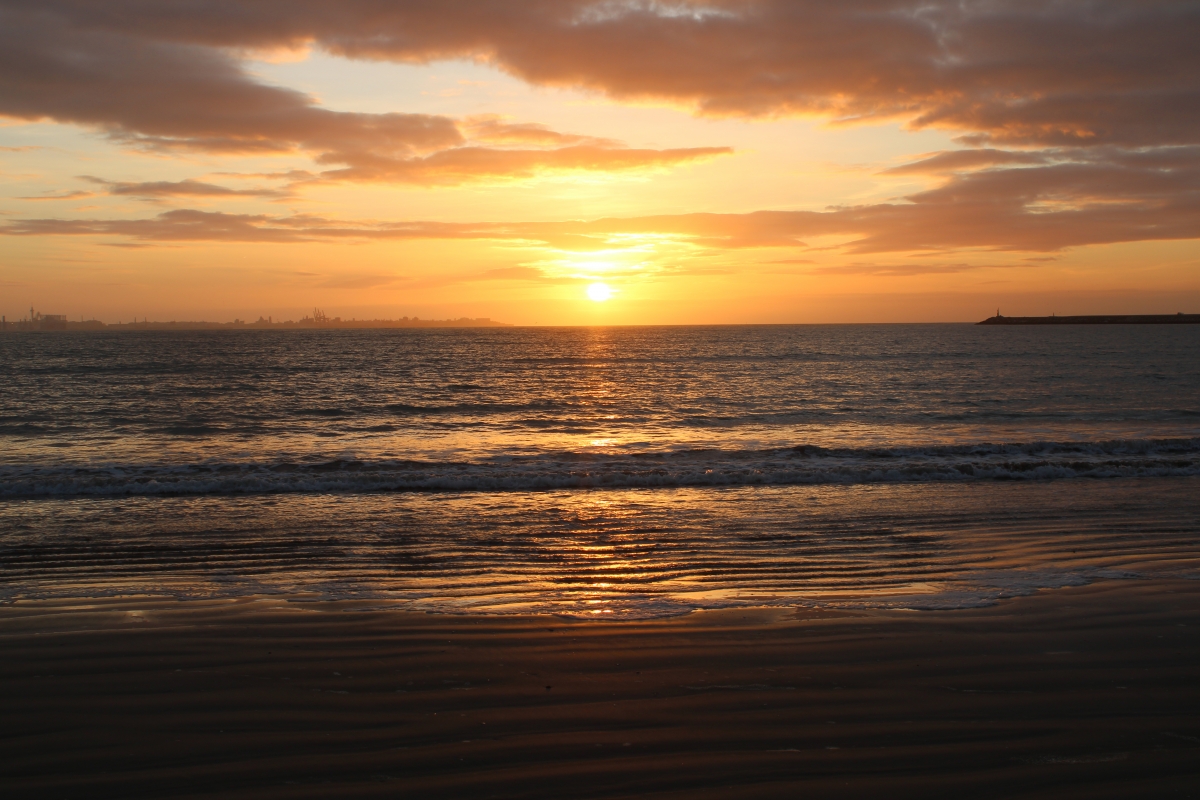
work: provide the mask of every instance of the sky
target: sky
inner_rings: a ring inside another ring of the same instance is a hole
[[[1200,313],[1200,3],[1046,0],[720,0],[713,2],[634,2],[575,0],[105,0],[0,0],[0,312],[12,320],[36,310],[104,321],[299,318],[316,308],[343,318],[487,318],[527,325],[974,321],[993,314]]]

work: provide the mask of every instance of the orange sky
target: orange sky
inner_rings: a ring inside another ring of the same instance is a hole
[[[976,320],[1000,308],[1007,314],[1200,311],[1200,12],[1193,3],[859,2],[484,2],[227,2],[0,0],[0,313],[16,319],[29,309],[107,320],[297,318],[315,306],[344,317],[487,317],[523,324],[791,322]],[[599,282],[611,288],[609,300],[594,302],[586,290]]]

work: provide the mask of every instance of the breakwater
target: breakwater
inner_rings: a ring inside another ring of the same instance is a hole
[[[997,314],[976,324],[982,325],[1054,325],[1087,324],[1200,324],[1200,314],[1187,314],[1180,313],[1171,315],[1097,315],[1033,317],[1008,317]]]

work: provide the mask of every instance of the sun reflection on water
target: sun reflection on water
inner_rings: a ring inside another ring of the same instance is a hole
[[[0,525],[34,549],[51,546],[55,554],[0,573],[19,594],[81,596],[93,592],[201,597],[283,594],[304,600],[351,599],[421,611],[510,614],[545,613],[594,619],[666,616],[698,608],[796,605],[942,608],[993,603],[997,597],[1096,580],[1112,568],[1153,570],[1167,552],[1178,565],[1200,502],[1181,484],[1165,484],[1160,496],[1150,486],[1123,493],[1118,484],[1005,484],[983,494],[969,486],[755,487],[712,489],[515,492],[506,494],[244,497],[120,498],[121,530],[110,531],[93,503],[52,506],[57,536],[44,537],[46,503],[22,503],[0,508]],[[105,583],[97,588],[97,569],[45,565],[74,564],[74,551],[106,566]],[[101,529],[107,544],[101,554],[91,542]],[[209,567],[216,559],[226,568],[216,575]]]

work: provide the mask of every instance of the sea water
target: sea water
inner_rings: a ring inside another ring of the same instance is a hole
[[[821,605],[945,608],[984,604],[1012,594],[1095,581],[1200,574],[1200,326],[1094,326],[848,325],[799,326],[33,333],[0,335],[0,369],[5,376],[0,417],[0,600],[141,594],[188,598],[272,594],[297,600],[346,598],[429,611],[644,616],[735,605]]]

